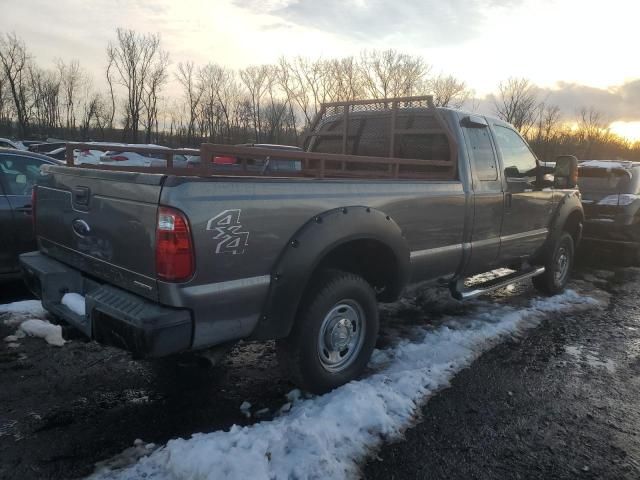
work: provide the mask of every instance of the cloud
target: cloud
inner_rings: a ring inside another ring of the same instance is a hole
[[[611,121],[640,121],[640,78],[623,84],[606,89],[602,89],[571,83],[559,82],[555,88],[542,90],[542,95],[547,97],[546,103],[558,105],[566,115],[571,116],[583,108],[592,108],[602,113]]]
[[[360,40],[379,41],[399,36],[408,42],[419,42],[422,46],[435,45],[455,45],[471,39],[484,25],[489,9],[510,6],[521,3],[521,0],[395,0],[391,2],[387,0],[275,0],[268,1],[254,0],[233,0],[236,6],[258,12],[273,15],[299,26],[318,29],[322,31]]]
[[[601,113],[608,122],[622,121],[627,122],[640,121],[640,79],[635,79],[620,85],[604,88],[598,88],[577,83],[559,82],[552,88],[538,88],[538,99],[548,105],[554,105],[559,107],[564,118],[569,119],[575,118],[583,108],[592,109]],[[493,93],[481,99],[475,99],[464,107],[469,108],[474,107],[481,113],[489,115],[495,115],[495,97]]]

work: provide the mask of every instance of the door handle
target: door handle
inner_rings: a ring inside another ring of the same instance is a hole
[[[507,208],[511,208],[512,204],[512,193],[508,192],[506,193],[505,194],[505,207]]]
[[[73,191],[74,203],[82,205],[88,205],[90,196],[90,191],[88,187],[78,186],[79,187],[74,187]]]

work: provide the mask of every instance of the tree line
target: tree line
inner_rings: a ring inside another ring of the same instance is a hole
[[[143,34],[132,30],[118,29],[105,51],[104,77],[98,86],[77,60],[58,60],[52,68],[44,68],[38,65],[22,39],[13,33],[0,34],[0,135],[24,138],[54,137],[63,139],[165,144],[171,146],[198,146],[201,142],[234,143],[246,142],[296,144],[323,102],[432,94],[436,106],[477,109],[479,104],[467,83],[450,75],[436,74],[424,58],[392,50],[363,51],[359,56],[313,60],[305,57],[281,58],[273,64],[234,69],[213,63],[198,65],[190,61],[172,64],[158,34]],[[567,118],[559,108],[542,99],[538,88],[526,78],[511,78],[499,84],[496,94],[490,96],[493,112],[519,129],[542,159],[550,159],[561,153],[576,153],[582,158],[640,158],[640,147],[610,133],[602,113],[583,107],[574,118]]]

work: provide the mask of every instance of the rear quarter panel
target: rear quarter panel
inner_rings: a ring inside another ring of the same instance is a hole
[[[190,281],[180,285],[159,283],[160,301],[175,306],[191,306],[196,318],[194,347],[203,346],[249,335],[256,325],[269,288],[271,270],[285,246],[297,230],[316,215],[329,210],[345,206],[367,206],[385,212],[399,225],[412,253],[413,280],[427,280],[452,275],[459,266],[462,248],[466,196],[461,182],[394,181],[274,179],[201,179],[170,177],[165,183],[159,203],[180,209],[188,216],[195,246],[196,274]]]

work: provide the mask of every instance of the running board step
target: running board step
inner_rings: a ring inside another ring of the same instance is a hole
[[[456,283],[452,284],[451,291],[453,297],[459,300],[465,300],[477,297],[478,296],[507,286],[515,282],[524,280],[543,274],[545,271],[545,267],[535,267],[525,270],[517,271],[505,276],[499,277],[483,283],[471,286],[471,288],[459,290]]]

